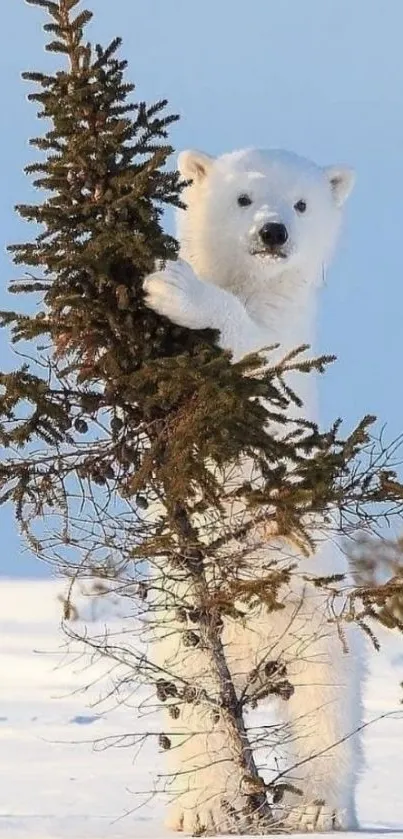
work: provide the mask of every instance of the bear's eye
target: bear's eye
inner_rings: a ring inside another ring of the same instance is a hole
[[[242,207],[246,207],[252,204],[252,200],[249,195],[245,194],[240,194],[237,200],[238,204],[238,205]]]
[[[305,213],[305,212],[307,208],[307,203],[302,199],[301,199],[294,204],[294,209],[299,213]]]

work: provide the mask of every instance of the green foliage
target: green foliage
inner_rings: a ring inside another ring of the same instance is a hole
[[[354,575],[357,588],[353,598],[353,606],[360,615],[361,619],[366,618],[379,622],[388,628],[403,631],[403,539],[392,540],[383,538],[377,538],[361,533],[351,542],[346,545]]]
[[[34,239],[9,247],[15,263],[30,272],[11,284],[14,293],[35,295],[36,313],[1,312],[0,323],[10,329],[12,343],[24,346],[24,364],[10,373],[0,373],[0,441],[5,452],[0,467],[0,503],[12,502],[22,531],[36,554],[53,560],[67,577],[95,575],[113,582],[147,614],[147,626],[160,625],[168,609],[184,650],[202,649],[206,656],[207,687],[164,672],[143,656],[100,639],[85,638],[87,645],[130,669],[130,674],[155,685],[160,701],[171,702],[173,719],[180,713],[177,703],[204,702],[215,724],[219,720],[238,749],[235,763],[252,791],[245,793],[245,832],[265,832],[270,820],[265,788],[254,763],[242,710],[273,694],[287,702],[294,689],[279,661],[262,661],[251,677],[249,689],[240,700],[233,684],[221,635],[225,620],[243,621],[249,610],[262,605],[269,611],[282,608],[281,596],[298,564],[297,557],[282,564],[257,554],[275,530],[305,551],[314,549],[314,523],[330,521],[348,532],[386,512],[389,516],[402,510],[403,489],[393,469],[390,453],[371,439],[372,417],[365,417],[348,437],[341,437],[339,421],[323,433],[314,423],[290,419],[290,408],[303,407],[287,381],[290,370],[305,375],[323,371],[332,358],[306,359],[306,347],[297,348],[276,365],[254,354],[233,365],[229,353],[220,351],[213,330],[193,331],[174,326],[145,307],[142,283],[157,261],[175,258],[178,246],[162,227],[164,208],[182,206],[179,173],[169,170],[168,130],[177,117],[166,113],[166,102],[133,103],[134,86],[126,81],[126,62],[119,58],[120,38],[105,48],[87,43],[84,32],[92,13],[77,9],[81,0],[26,0],[46,11],[47,50],[61,56],[65,69],[53,73],[27,72],[23,78],[36,86],[28,98],[37,104],[46,132],[30,142],[42,155],[25,169],[39,193],[38,203],[16,207],[21,217],[34,226]],[[318,587],[333,589],[341,580],[333,575],[316,580]],[[71,586],[62,606],[66,620],[73,615]],[[373,602],[368,594],[365,609],[355,616],[363,628]],[[172,741],[162,733],[159,745],[168,749]],[[287,784],[272,793],[280,797]]]
[[[172,515],[178,503],[190,518],[210,508],[223,515],[223,475],[228,464],[252,463],[262,478],[257,483],[241,479],[236,491],[256,519],[275,521],[281,532],[291,534],[305,547],[311,545],[305,514],[326,510],[331,504],[342,510],[389,498],[398,504],[400,488],[391,474],[386,485],[378,462],[365,477],[357,468],[357,457],[368,444],[371,418],[365,418],[346,440],[339,437],[339,424],[324,434],[312,423],[288,422],[289,405],[300,402],[287,383],[287,372],[295,369],[308,376],[312,368],[322,372],[330,358],[307,360],[298,348],[275,366],[262,369],[259,356],[251,356],[236,364],[217,347],[212,330],[198,332],[176,327],[144,306],[142,280],[158,260],[174,258],[178,244],[161,228],[164,206],[181,206],[179,175],[166,167],[171,153],[167,131],[177,117],[165,113],[166,101],[150,105],[130,101],[135,86],[125,80],[126,62],[117,57],[121,41],[115,38],[106,49],[88,44],[83,35],[92,13],[77,10],[78,0],[29,0],[47,11],[50,21],[44,27],[50,39],[46,49],[61,54],[67,68],[53,73],[27,72],[22,75],[37,88],[28,98],[39,105],[38,117],[45,121],[46,132],[31,141],[44,157],[26,168],[42,198],[36,205],[18,205],[19,215],[40,227],[33,241],[9,247],[16,264],[25,265],[31,272],[10,287],[17,293],[34,293],[39,302],[35,315],[2,312],[2,324],[10,328],[13,343],[28,342],[33,360],[9,374],[1,373],[0,440],[10,452],[0,470],[1,500],[14,500],[20,522],[68,506],[69,483],[74,477],[85,497],[91,497],[92,485],[147,509],[150,500],[163,499],[167,520],[175,531]],[[224,535],[215,533],[217,549],[228,536],[228,520]],[[152,547],[142,531],[142,543],[152,554]],[[229,527],[238,533],[239,521]],[[40,350],[39,340],[50,345]]]
[[[180,186],[177,172],[162,170],[172,150],[167,142],[167,129],[178,117],[165,114],[165,101],[148,106],[143,102],[136,104],[129,101],[135,86],[125,81],[126,62],[117,58],[121,39],[114,39],[105,50],[98,44],[94,51],[84,39],[84,29],[92,14],[85,11],[72,18],[71,11],[77,3],[32,3],[46,8],[53,22],[43,28],[55,38],[47,45],[47,49],[67,56],[69,67],[52,75],[34,72],[25,72],[22,78],[35,84],[39,90],[27,98],[39,104],[38,118],[47,120],[48,129],[45,135],[31,140],[31,144],[44,153],[46,159],[26,167],[35,187],[46,192],[46,199],[37,205],[21,205],[16,208],[22,217],[41,226],[41,234],[32,242],[10,247],[15,263],[29,266],[36,275],[12,284],[13,292],[42,291],[43,306],[36,317],[3,316],[5,322],[13,324],[13,340],[30,339],[48,333],[61,354],[68,353],[79,367],[81,379],[116,381],[128,371],[139,369],[146,358],[192,349],[197,339],[192,333],[172,327],[143,306],[142,277],[152,270],[155,259],[175,258],[177,243],[160,229],[163,205],[179,206]]]

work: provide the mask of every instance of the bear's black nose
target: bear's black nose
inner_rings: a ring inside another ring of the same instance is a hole
[[[280,247],[285,244],[288,238],[288,234],[287,229],[283,223],[270,222],[272,223],[267,223],[259,230],[259,235],[265,246],[275,249]]]

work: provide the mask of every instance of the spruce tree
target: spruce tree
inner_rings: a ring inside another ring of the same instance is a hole
[[[182,330],[145,307],[142,283],[157,261],[176,258],[177,242],[163,231],[163,208],[181,205],[181,185],[177,171],[170,171],[169,126],[178,118],[167,113],[165,100],[151,105],[132,102],[134,86],[126,81],[126,62],[119,57],[120,39],[94,48],[84,39],[91,12],[78,9],[81,0],[26,0],[46,11],[47,49],[61,57],[67,66],[55,73],[25,72],[23,78],[36,86],[29,99],[37,103],[46,131],[30,142],[43,156],[25,169],[40,193],[38,203],[16,207],[21,217],[33,225],[34,239],[9,247],[15,261],[29,272],[10,286],[13,293],[32,294],[38,303],[35,313],[1,312],[2,325],[10,329],[13,343],[30,347],[23,365],[0,376],[0,436],[5,452],[0,468],[1,502],[12,501],[19,525],[36,554],[53,560],[70,579],[96,572],[118,581],[158,631],[167,613],[176,615],[175,629],[184,647],[203,647],[209,674],[206,684],[187,685],[173,673],[163,673],[140,653],[131,658],[133,676],[153,686],[161,700],[190,703],[192,687],[233,743],[234,772],[245,781],[242,812],[226,812],[227,823],[239,832],[269,832],[272,828],[270,803],[279,793],[262,783],[244,715],[250,705],[274,692],[286,699],[292,687],[272,669],[259,676],[259,689],[240,700],[232,681],[222,637],[223,618],[242,621],[250,603],[260,599],[269,609],[278,608],[277,593],[290,580],[291,564],[249,582],[241,576],[247,560],[241,540],[252,532],[263,544],[266,525],[289,537],[305,551],[313,548],[309,517],[335,507],[351,529],[379,502],[400,511],[401,487],[394,473],[382,468],[389,459],[370,459],[366,470],[357,466],[368,447],[371,418],[365,418],[347,439],[340,437],[338,423],[323,434],[313,423],[288,420],[289,405],[299,399],[286,384],[287,371],[323,371],[329,358],[307,361],[299,348],[278,364],[264,366],[259,355],[235,364],[217,345],[215,332]],[[225,473],[236,465],[240,476],[246,460],[257,468],[259,481],[241,480],[228,494]],[[189,581],[186,601],[176,593],[178,580]],[[116,652],[105,639],[101,652],[116,658]],[[284,434],[270,434],[270,420],[284,428]],[[169,731],[159,738],[163,749],[170,746]],[[240,515],[228,514],[236,499]]]

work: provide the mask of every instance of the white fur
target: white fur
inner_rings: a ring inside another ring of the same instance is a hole
[[[174,322],[192,328],[213,327],[220,330],[222,347],[232,349],[234,359],[277,342],[281,345],[280,354],[314,340],[317,291],[338,232],[342,204],[351,190],[353,179],[350,171],[332,167],[324,169],[287,151],[242,150],[215,159],[199,152],[183,152],[178,163],[184,178],[193,180],[183,196],[188,210],[179,212],[180,259],[148,277],[145,282],[147,304]],[[304,799],[291,794],[286,799],[288,830],[330,830],[335,826],[352,830],[356,825],[354,791],[361,757],[358,737],[348,737],[360,724],[361,704],[360,693],[361,665],[354,632],[349,634],[350,655],[345,654],[333,624],[328,623],[324,595],[302,581],[302,572],[321,574],[347,572],[343,555],[327,540],[313,558],[300,562],[300,573],[284,596],[285,609],[270,613],[261,607],[251,611],[246,627],[229,621],[224,631],[227,655],[238,690],[244,690],[249,672],[265,655],[285,661],[296,690],[290,700],[279,702],[279,711],[293,730],[291,764],[298,764],[289,779],[304,789]],[[172,787],[178,796],[169,823],[172,828],[193,831],[204,825],[212,831],[226,832],[225,818],[216,795],[221,789],[232,802],[239,796],[240,779],[233,770],[224,733],[212,725],[206,709],[189,704],[171,728],[194,735],[181,740],[171,756],[173,774],[181,772]],[[185,655],[178,650],[178,633],[168,631],[169,615],[166,633],[157,653],[164,667],[172,667],[178,677],[201,679],[209,664],[195,649]],[[285,225],[289,234],[281,256],[261,252],[260,229],[271,220]],[[301,374],[294,385],[304,400],[304,416],[316,417],[315,378]],[[241,208],[237,200],[240,194],[248,195],[252,203]],[[300,214],[294,207],[299,200],[306,201],[306,212]]]

